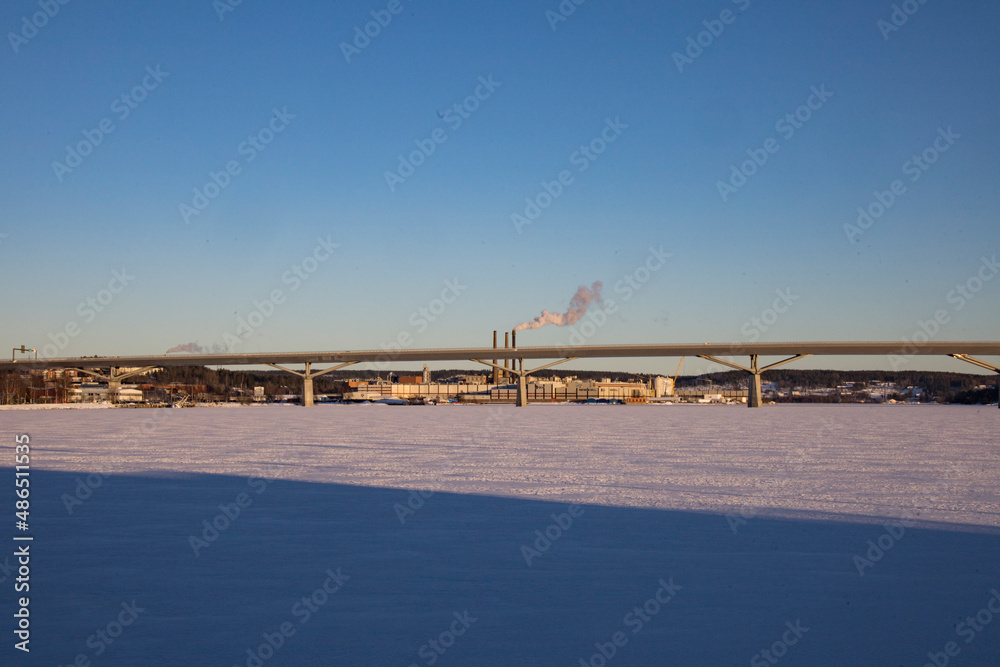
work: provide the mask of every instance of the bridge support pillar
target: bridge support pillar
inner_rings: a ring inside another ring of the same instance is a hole
[[[314,378],[339,369],[358,363],[353,361],[340,364],[329,368],[314,372],[312,370],[312,362],[305,362],[305,367],[304,372],[298,372],[276,364],[268,363],[266,365],[297,375],[303,379],[302,407],[309,407],[314,406]]]
[[[523,359],[520,359],[520,371],[517,377],[517,386],[516,407],[525,407],[528,405],[527,392],[527,377],[523,370]]]
[[[801,354],[760,368],[758,362],[758,355],[750,354],[750,367],[744,366],[709,355],[697,355],[701,358],[738,370],[746,371],[750,376],[747,405],[751,408],[762,408],[762,397],[761,374],[765,371],[811,355],[807,354]]]
[[[77,371],[91,376],[96,379],[108,382],[108,398],[110,402],[116,403],[120,392],[122,380],[138,375],[152,371],[158,367],[148,366],[121,373],[115,372],[119,369],[115,367],[109,367],[109,373],[105,375],[99,371],[82,368],[73,368]]]
[[[313,376],[311,373],[311,362],[305,362],[305,372],[303,375],[303,390],[302,405],[305,407],[310,407],[314,405],[314,389]]]
[[[752,408],[758,408],[762,407],[762,398],[761,377],[761,373],[752,373],[750,379],[748,397],[748,406]]]
[[[562,359],[528,370],[524,369],[524,359],[512,360],[510,367],[504,367],[494,363],[478,359],[469,359],[471,361],[485,365],[517,377],[517,386],[515,407],[527,407],[528,403],[527,390],[527,377],[541,370],[549,368],[556,365],[577,359],[576,357]]]

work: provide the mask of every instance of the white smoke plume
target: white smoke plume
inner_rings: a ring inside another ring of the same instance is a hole
[[[590,288],[581,285],[571,300],[568,310],[564,313],[554,313],[543,309],[542,314],[529,322],[523,322],[515,327],[515,331],[540,328],[548,325],[565,326],[574,324],[582,318],[592,303],[603,305],[601,291],[603,287],[602,282],[596,281]]]
[[[192,343],[182,344],[167,350],[165,354],[168,354],[181,352],[197,354],[208,354],[221,353],[226,351],[226,347],[218,344],[213,345],[210,349],[193,342]]]

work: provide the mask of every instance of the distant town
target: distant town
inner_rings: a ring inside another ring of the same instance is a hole
[[[72,369],[33,369],[0,373],[0,405],[113,403],[124,406],[187,406],[217,404],[298,403],[302,385],[282,371],[231,370],[192,366],[155,369],[114,387],[93,381],[93,377]],[[990,404],[997,403],[998,387],[990,376],[945,372],[907,371],[848,371],[779,369],[766,373],[762,386],[765,403],[895,403]],[[570,374],[531,378],[527,386],[528,402],[541,403],[566,402],[628,404],[673,403],[718,404],[746,404],[748,393],[746,373],[734,371],[675,377],[643,374],[577,370]],[[393,404],[476,403],[514,403],[516,392],[514,381],[501,370],[486,373],[458,369],[431,371],[425,367],[423,371],[336,371],[316,379],[316,402],[377,402]]]

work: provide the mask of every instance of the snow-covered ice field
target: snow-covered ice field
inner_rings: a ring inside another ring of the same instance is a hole
[[[1000,411],[995,407],[922,406],[628,407],[555,405],[402,407],[321,405],[309,410],[285,405],[231,409],[0,410],[9,541],[14,534],[14,436],[31,435],[31,654],[14,651],[14,545],[0,555],[6,639],[0,663],[62,665],[594,665],[1000,665]]]

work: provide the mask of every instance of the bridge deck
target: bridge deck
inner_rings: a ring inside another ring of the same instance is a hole
[[[0,370],[24,368],[54,368],[67,367],[84,368],[205,365],[210,366],[317,363],[439,361],[482,359],[550,359],[571,357],[588,358],[715,356],[869,355],[1000,355],[1000,341],[903,343],[897,342],[802,342],[780,343],[718,343],[651,345],[647,344],[498,348],[457,348],[255,353],[192,354],[51,358],[34,360],[0,361]]]

